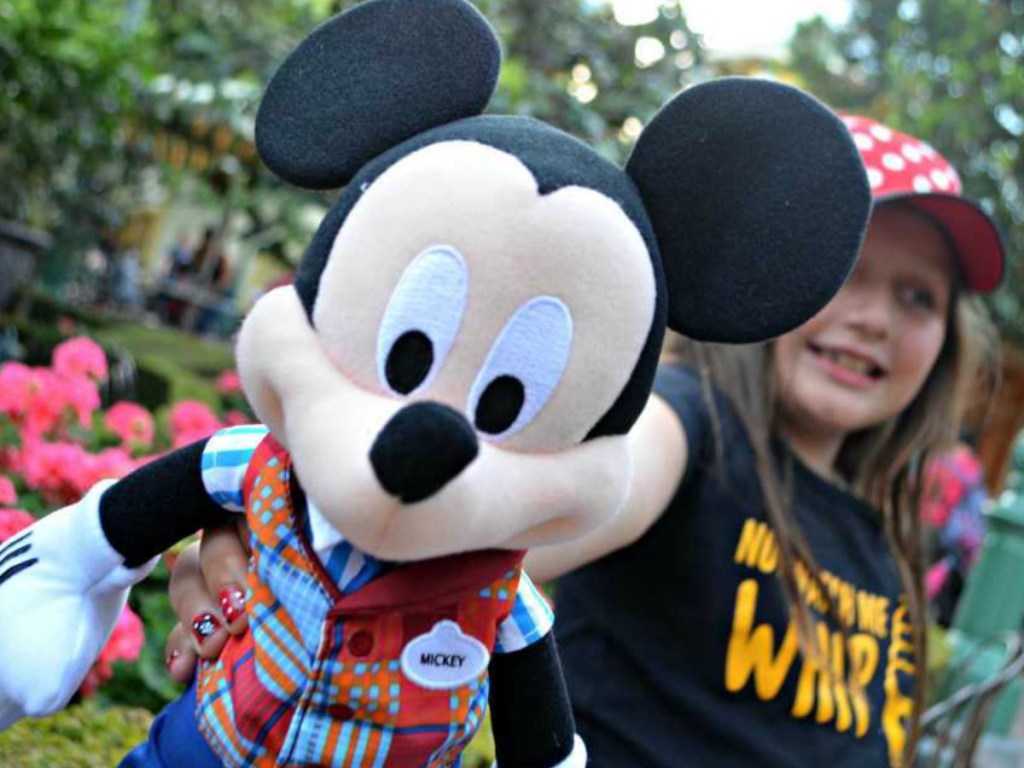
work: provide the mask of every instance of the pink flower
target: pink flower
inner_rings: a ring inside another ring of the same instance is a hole
[[[16,503],[18,497],[12,480],[6,476],[0,475],[0,505],[10,505]]]
[[[242,385],[240,377],[237,371],[233,370],[226,370],[219,375],[217,382],[217,388],[220,393],[224,395],[229,395],[240,394],[242,391]]]
[[[32,435],[40,435],[51,431],[59,422],[65,403],[65,393],[60,381],[49,369],[28,367],[17,363],[6,363],[0,367],[0,411]]]
[[[98,659],[93,665],[79,689],[79,693],[84,697],[92,696],[99,687],[113,675],[113,662],[118,661],[134,661],[139,658],[145,640],[142,621],[129,607],[125,606],[109,639]]]
[[[0,542],[6,540],[34,523],[35,519],[31,514],[24,510],[18,509],[4,508],[0,510]]]
[[[139,658],[145,640],[142,621],[129,607],[125,606],[121,614],[110,638],[101,653],[99,659],[111,662],[120,660],[127,661],[133,661]]]
[[[179,447],[211,435],[219,429],[220,425],[215,415],[205,404],[195,401],[182,401],[173,406],[170,417],[172,434],[175,447]]]
[[[136,463],[127,451],[121,448],[108,448],[97,454],[87,455],[79,471],[75,477],[76,484],[83,496],[95,483],[105,479],[118,479],[128,474],[136,468]]]
[[[21,475],[21,452],[16,446],[0,446],[0,471]]]
[[[105,379],[108,373],[106,357],[101,347],[93,341],[85,337],[77,337],[63,342],[54,349],[53,356],[53,367],[59,376],[71,378],[81,376],[91,376],[96,382]]]
[[[84,376],[77,376],[62,380],[63,390],[66,404],[69,406],[83,428],[89,427],[92,422],[92,415],[100,406],[100,397],[96,383],[91,379]]]
[[[936,563],[929,568],[925,575],[925,582],[926,594],[929,601],[934,600],[939,593],[949,577],[951,570],[949,560],[945,559]]]
[[[31,376],[28,387],[28,394],[23,415],[23,425],[26,432],[35,435],[42,435],[50,432],[56,428],[60,421],[64,408],[67,403],[66,397],[67,393],[61,382],[48,368],[34,368],[30,370]]]
[[[22,364],[13,362],[8,362],[0,365],[0,411],[16,421],[25,411],[29,395],[32,378],[32,372],[30,368]]]
[[[143,406],[129,402],[124,401],[114,404],[106,413],[104,419],[105,426],[119,436],[125,446],[148,448],[152,445],[154,434],[154,420],[152,414]]]
[[[24,444],[20,459],[25,481],[31,489],[40,491],[50,503],[69,503],[77,500],[90,486],[89,480],[94,474],[94,460],[85,449],[74,443],[53,443],[37,440],[28,440]]]
[[[244,412],[236,410],[228,410],[224,416],[224,426],[229,427],[244,425],[254,423],[254,420]]]

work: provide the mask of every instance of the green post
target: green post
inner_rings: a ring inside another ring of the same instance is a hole
[[[978,560],[970,572],[949,633],[954,665],[970,657],[967,682],[978,682],[996,674],[1005,661],[1004,654],[997,648],[978,644],[997,637],[1002,633],[1020,631],[1024,623],[1024,432],[1014,446],[1011,472],[1006,489],[987,514],[988,527]],[[997,735],[1006,735],[1011,728],[1021,695],[1020,683],[1016,681],[1006,688],[993,709],[986,730]]]

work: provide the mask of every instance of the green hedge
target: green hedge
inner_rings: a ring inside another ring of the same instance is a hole
[[[106,318],[97,319],[78,313],[72,317],[78,324],[78,333],[89,335],[103,347],[110,361],[115,361],[126,355],[133,360],[135,367],[135,390],[130,398],[154,411],[167,404],[184,400],[198,400],[216,409],[221,402],[215,384],[217,376],[223,371],[235,367],[232,348],[228,343],[208,341],[173,329],[148,327],[132,321],[113,322]],[[25,349],[25,362],[30,365],[49,366],[53,348],[66,338],[57,327],[57,320],[63,315],[55,310],[52,303],[40,302],[41,312],[36,312],[37,303],[32,303],[32,310],[28,318],[4,318],[0,323],[17,329],[20,340]]]
[[[102,708],[87,701],[47,719],[22,721],[0,735],[0,766],[7,768],[109,768],[116,765],[127,752],[146,738],[153,715],[144,709],[118,707]],[[489,730],[489,723],[485,723],[478,738],[471,745],[463,761],[464,768],[488,768],[494,759]]]
[[[7,768],[112,768],[132,748],[146,738],[153,715],[144,709],[117,708],[101,709],[90,702],[70,708],[52,717],[39,720],[23,720],[0,735],[0,766]]]

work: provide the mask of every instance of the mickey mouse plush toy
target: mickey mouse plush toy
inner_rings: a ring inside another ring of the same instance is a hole
[[[370,0],[322,25],[290,55],[270,83],[257,118],[257,144],[263,161],[281,177],[304,188],[345,188],[308,248],[294,286],[275,290],[257,302],[241,329],[237,353],[245,391],[264,426],[236,428],[178,450],[42,519],[0,551],[0,725],[63,707],[96,656],[133,584],[169,544],[244,510],[253,536],[247,603],[251,630],[200,671],[185,717],[204,753],[164,759],[174,766],[453,766],[490,705],[500,768],[585,765],[585,747],[575,734],[546,608],[520,567],[523,549],[580,536],[615,515],[627,491],[631,469],[628,433],[648,395],[666,325],[697,338],[744,342],[773,336],[807,319],[837,291],[857,254],[869,207],[865,175],[846,129],[827,109],[794,88],[760,81],[729,79],[689,89],[670,102],[648,125],[623,171],[553,127],[527,118],[481,115],[496,83],[501,51],[488,23],[465,0]],[[165,755],[180,747],[169,736],[157,751]]]

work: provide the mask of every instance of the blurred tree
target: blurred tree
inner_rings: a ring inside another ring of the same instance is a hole
[[[572,0],[480,0],[477,5],[494,21],[504,44],[505,59],[498,92],[490,107],[492,112],[530,115],[546,121],[585,140],[614,161],[622,161],[646,120],[683,85],[706,79],[704,54],[699,37],[689,29],[678,2],[663,3],[658,16],[645,24],[626,27],[615,22],[611,6]]]
[[[6,0],[0,4],[0,174],[10,182],[0,189],[0,215],[50,230],[64,251],[77,255],[107,227],[117,227],[147,191],[172,189],[190,151],[182,141],[163,153],[153,150],[165,137],[145,137],[155,124],[188,136],[220,124],[250,139],[257,95],[278,62],[317,22],[356,3],[349,0],[64,0]],[[644,122],[679,85],[706,78],[700,41],[688,28],[677,1],[665,2],[656,18],[629,28],[615,23],[610,5],[605,0],[476,0],[497,28],[507,54],[492,111],[538,116],[580,137],[616,161],[622,161]],[[284,201],[300,195],[260,173],[241,184],[225,184],[225,165],[215,163],[201,171],[213,192],[232,195],[232,205],[248,212],[253,236],[260,236],[261,248],[276,247],[293,259],[301,250],[302,229],[286,219],[302,207]],[[280,233],[280,243],[266,236],[272,228]],[[325,197],[301,197],[324,204]]]
[[[961,173],[967,194],[978,200],[998,219],[1005,235],[1009,258],[1008,277],[1002,289],[988,301],[1002,329],[1018,341],[1024,341],[1024,157],[1020,151],[1024,128],[1024,0],[853,0],[850,23],[834,30],[818,19],[800,25],[791,45],[791,65],[807,88],[837,108],[872,114],[897,128],[925,138],[951,160]]]
[[[133,37],[122,28],[123,3],[116,0],[8,0],[0,5],[0,175],[6,182],[0,190],[0,216],[43,228],[58,227],[65,236],[81,228],[94,231],[117,222],[118,193],[123,191],[131,153],[119,136],[121,116],[130,110],[139,79],[133,59]]]

